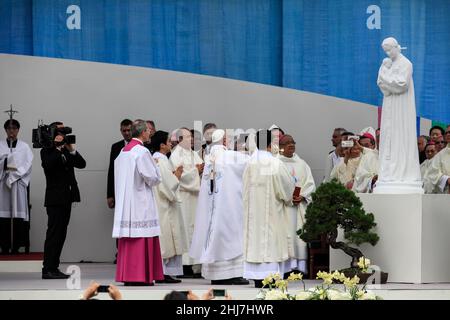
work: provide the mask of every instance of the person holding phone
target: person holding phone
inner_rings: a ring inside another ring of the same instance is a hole
[[[108,293],[108,294],[112,300],[122,300],[122,295],[119,289],[115,286],[111,284],[109,285],[101,285],[97,282],[93,281],[85,291],[80,295],[79,300],[90,300],[92,299],[100,293]]]
[[[335,167],[333,169],[330,176],[331,179],[336,179],[348,189],[351,190],[353,187],[356,171],[359,165],[361,157],[361,149],[359,145],[355,145],[355,135],[351,132],[346,132],[342,134],[342,141],[341,143],[344,155],[344,160]]]

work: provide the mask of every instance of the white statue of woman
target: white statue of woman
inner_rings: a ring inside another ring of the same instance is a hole
[[[385,58],[379,70],[377,83],[384,96],[382,108],[380,144],[380,165],[378,179],[373,193],[403,194],[408,193],[423,193],[417,146],[416,123],[416,114],[412,63],[401,53],[401,49],[396,39],[391,37],[385,39],[382,44],[383,49],[389,58]]]

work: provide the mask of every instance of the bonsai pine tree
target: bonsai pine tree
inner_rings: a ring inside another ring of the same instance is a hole
[[[317,239],[325,233],[328,244],[334,249],[340,249],[352,257],[351,267],[357,267],[358,259],[363,256],[362,252],[356,248],[350,247],[351,243],[359,245],[366,242],[375,245],[379,239],[378,235],[370,230],[375,226],[374,217],[372,213],[366,213],[359,198],[351,190],[347,190],[343,185],[334,180],[330,182],[321,184],[312,195],[312,202],[307,208],[305,216],[305,222],[302,228],[296,232],[304,242],[310,242]],[[348,242],[337,241],[338,231],[339,227],[343,229],[345,238]]]

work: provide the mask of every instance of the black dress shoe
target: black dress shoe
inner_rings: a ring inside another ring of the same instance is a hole
[[[43,271],[42,274],[42,279],[67,279],[71,276],[61,272],[59,269],[52,271]]]
[[[168,275],[164,275],[164,280],[157,280],[154,282],[159,283],[167,283],[171,284],[172,283],[179,283],[183,281],[174,278]]]
[[[263,284],[262,281],[264,280],[254,280],[255,286],[255,288],[263,288]]]
[[[235,285],[248,285],[250,282],[247,280],[241,277],[236,277],[238,278],[233,278],[232,280],[232,284]]]
[[[214,285],[232,285],[233,283],[233,279],[235,278],[231,278],[229,279],[213,280],[211,280],[211,284]]]
[[[136,282],[124,282],[124,285],[127,286],[154,286],[154,284],[152,283]]]

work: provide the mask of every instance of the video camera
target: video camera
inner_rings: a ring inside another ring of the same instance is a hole
[[[50,148],[55,145],[54,140],[57,135],[64,135],[64,140],[60,143],[65,144],[76,144],[76,139],[75,135],[70,135],[72,132],[72,128],[66,126],[59,128],[55,125],[45,125],[42,120],[39,120],[37,128],[32,130],[32,140],[33,148]]]

